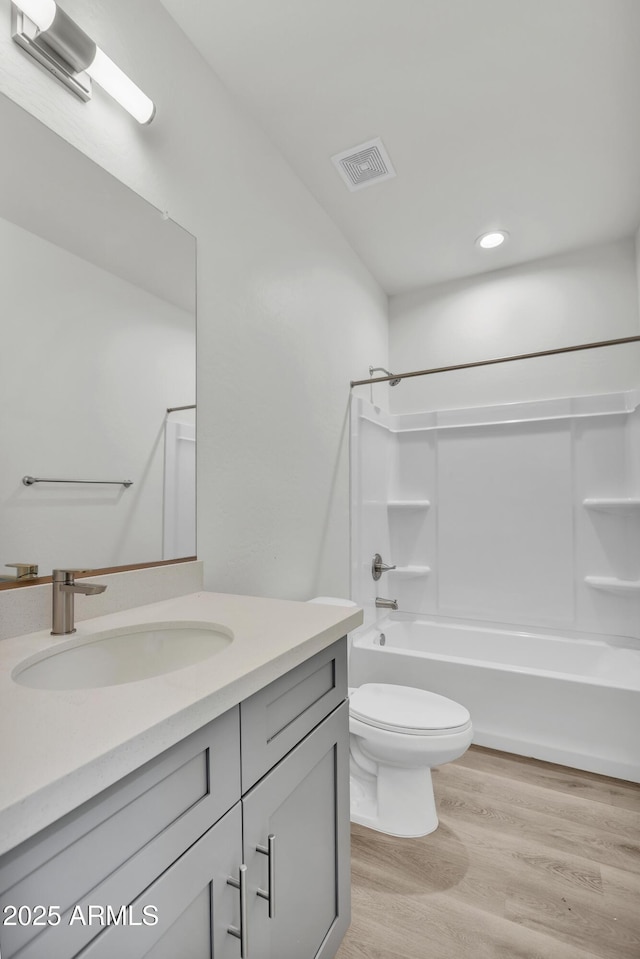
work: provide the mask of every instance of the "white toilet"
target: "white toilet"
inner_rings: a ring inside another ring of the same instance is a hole
[[[437,694],[413,687],[374,683],[349,689],[351,820],[387,834],[405,837],[423,836],[435,830],[438,824],[430,769],[459,758],[471,744],[473,730],[469,712],[464,706]],[[319,597],[309,602],[348,606],[358,604],[330,597]]]
[[[438,824],[430,768],[458,759],[468,748],[472,739],[472,725],[469,712],[464,706],[437,694],[412,687],[376,683],[364,685],[350,691],[350,748],[351,820],[395,836],[412,837],[425,835],[435,830]]]

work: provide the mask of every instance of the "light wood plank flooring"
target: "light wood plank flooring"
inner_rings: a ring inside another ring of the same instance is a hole
[[[473,746],[460,760],[434,770],[433,777],[440,822],[438,830],[426,838],[407,840],[387,836],[356,825],[352,826],[353,920],[336,959],[640,959],[640,786]]]

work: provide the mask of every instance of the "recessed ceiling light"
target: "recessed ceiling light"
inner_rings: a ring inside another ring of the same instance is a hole
[[[505,231],[492,231],[487,233],[486,233],[477,238],[476,243],[479,246],[484,249],[493,249],[503,244],[508,237],[508,233]]]

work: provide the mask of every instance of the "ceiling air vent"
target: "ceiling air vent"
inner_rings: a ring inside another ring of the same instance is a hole
[[[377,138],[342,152],[332,157],[332,161],[347,185],[350,191],[358,190],[396,176],[394,167],[380,138]]]

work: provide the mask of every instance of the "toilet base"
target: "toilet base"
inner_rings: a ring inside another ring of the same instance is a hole
[[[437,829],[438,823],[430,769],[426,767],[410,768],[405,769],[379,764],[376,777],[354,773],[353,764],[350,778],[351,798],[351,821],[390,835],[406,838],[414,838],[427,835]]]

